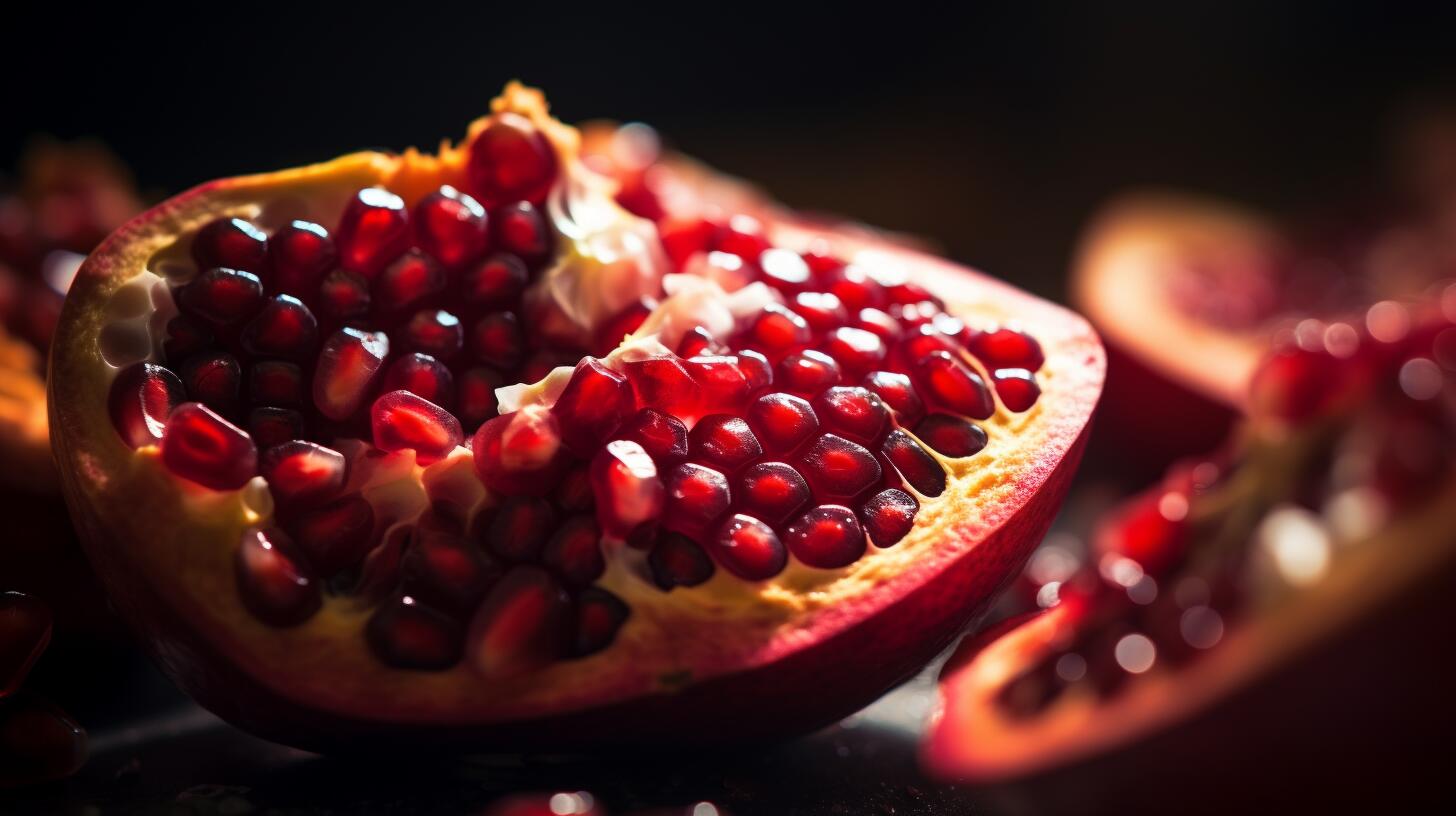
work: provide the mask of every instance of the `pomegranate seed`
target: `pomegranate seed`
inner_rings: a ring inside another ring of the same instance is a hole
[[[605,562],[599,543],[600,533],[594,519],[586,514],[567,518],[548,542],[542,554],[542,563],[558,575],[565,584],[572,587],[584,587],[598,579],[605,571]]]
[[[194,236],[191,251],[192,258],[200,270],[221,267],[251,272],[259,276],[267,269],[268,251],[268,240],[266,234],[248,221],[237,218],[219,218],[202,227]]]
[[[896,420],[903,426],[913,426],[924,414],[924,405],[907,375],[883,371],[876,371],[866,375],[862,382],[863,386],[876,394],[894,412]]]
[[[174,363],[192,356],[209,348],[215,339],[211,329],[204,323],[186,315],[179,315],[169,320],[166,327],[167,337],[163,344],[163,351],[167,360]]]
[[[396,314],[417,309],[442,292],[448,283],[445,271],[433,258],[416,250],[410,250],[391,262],[374,280],[371,301],[381,314]]]
[[[180,292],[180,305],[187,312],[216,324],[225,325],[239,322],[251,316],[262,306],[264,295],[262,283],[257,276],[250,272],[226,268],[212,268],[201,273]]]
[[[1034,372],[1044,364],[1044,355],[1038,341],[1023,332],[1009,327],[997,327],[983,331],[971,333],[967,347],[988,369],[1007,368],[1020,368]]]
[[[396,525],[386,530],[379,545],[370,550],[359,567],[354,593],[357,597],[377,603],[393,594],[398,586],[403,555],[412,535],[412,529],[402,525]]]
[[[781,304],[769,303],[759,314],[748,331],[749,340],[758,348],[773,354],[782,354],[804,346],[811,340],[811,330],[804,318]]]
[[[399,344],[403,350],[420,352],[441,360],[451,360],[463,347],[463,329],[458,318],[447,311],[426,309],[417,312],[399,332]]]
[[[310,297],[317,289],[325,275],[336,265],[337,254],[334,244],[327,231],[321,225],[297,219],[275,232],[269,244],[271,268],[270,288],[277,292],[303,298]]]
[[[563,442],[575,453],[584,457],[601,446],[602,442],[611,436],[634,409],[632,390],[625,376],[608,368],[595,358],[585,358],[577,365],[570,379],[552,409],[561,424]]]
[[[651,313],[651,308],[642,302],[638,302],[618,313],[604,323],[595,333],[593,341],[593,353],[599,356],[605,356],[620,345],[626,337],[634,333]]]
[[[891,312],[906,329],[921,330],[926,333],[938,333],[938,329],[934,325],[934,319],[941,314],[941,310],[935,303],[928,301],[923,301],[914,303],[888,307]]]
[[[559,349],[540,349],[531,354],[522,365],[516,378],[519,382],[528,383],[538,382],[546,377],[555,369],[559,367],[574,368],[583,358],[582,352]]]
[[[272,447],[261,453],[259,468],[260,473],[267,481],[275,501],[285,508],[312,505],[331,498],[343,489],[347,473],[347,462],[341,453],[314,443],[295,439]]]
[[[477,547],[454,531],[427,518],[415,526],[410,543],[401,560],[401,591],[428,605],[456,615],[468,615],[478,605],[492,585],[499,577],[498,570]]]
[[[366,639],[375,655],[382,663],[396,668],[435,671],[449,669],[458,663],[462,657],[464,633],[460,623],[446,615],[422,605],[410,596],[403,596],[382,606],[372,615],[366,628]]]
[[[786,293],[800,292],[811,284],[812,278],[809,266],[800,255],[788,250],[773,248],[761,253],[758,257],[758,264],[764,281],[775,288]],[[807,319],[810,315],[801,312]],[[834,304],[839,305],[836,297]]]
[[[548,253],[550,237],[546,222],[537,207],[528,202],[518,202],[496,211],[496,239],[502,248],[518,256],[529,264],[540,261]]]
[[[813,407],[824,428],[856,441],[872,445],[885,433],[889,425],[890,410],[877,395],[862,387],[837,386],[825,390],[813,401]]]
[[[805,397],[813,397],[826,388],[837,384],[840,380],[840,367],[831,357],[811,349],[787,356],[779,362],[775,382],[783,390]]]
[[[663,522],[666,528],[691,536],[701,536],[728,508],[731,498],[728,480],[721,472],[696,463],[683,463],[670,470],[666,478],[667,498]]]
[[[747,422],[742,418],[725,414],[714,414],[703,417],[695,426],[689,436],[691,455],[696,459],[725,473],[732,473],[762,454],[763,449]]]
[[[882,310],[870,307],[858,311],[855,319],[851,322],[851,326],[874,334],[887,344],[893,342],[901,337],[903,330],[898,321]]]
[[[945,456],[955,458],[971,456],[983,449],[987,442],[986,432],[979,426],[961,417],[937,413],[928,416],[915,427],[915,435],[924,443],[937,452]]]
[[[477,360],[501,369],[509,369],[519,365],[525,354],[525,340],[517,316],[512,312],[493,312],[479,319],[471,328],[470,340],[472,352]]]
[[[955,412],[979,419],[986,419],[993,415],[995,408],[990,395],[981,377],[945,351],[934,351],[914,365],[917,383],[930,400]]]
[[[18,690],[36,660],[49,644],[52,632],[53,618],[50,608],[41,600],[25,593],[7,591],[0,594],[0,700],[4,700]]]
[[[570,454],[562,442],[559,423],[550,411],[539,406],[532,406],[485,421],[477,431],[473,443],[476,469],[487,488],[503,495],[544,495],[557,485],[570,462]]]
[[[549,535],[556,525],[557,513],[550,503],[539,497],[518,496],[509,498],[502,502],[486,529],[484,543],[489,551],[502,558],[513,562],[532,561],[537,559]]]
[[[824,342],[824,351],[839,363],[847,375],[857,377],[878,367],[886,356],[886,347],[878,335],[862,329],[847,327],[842,327],[832,331]]]
[[[258,357],[274,357],[292,359],[306,358],[313,353],[317,341],[318,327],[313,314],[301,301],[291,295],[278,295],[271,299],[243,330],[241,340],[244,349]]]
[[[823,239],[815,239],[809,249],[801,255],[816,279],[823,280],[836,273],[845,266],[844,261],[833,255],[827,241]]]
[[[705,219],[670,221],[659,225],[659,234],[666,253],[676,269],[682,270],[694,255],[709,251],[710,246],[714,243],[722,228],[717,224]]]
[[[272,407],[257,407],[249,413],[248,430],[257,448],[264,451],[276,445],[303,437],[305,433],[304,417],[300,412],[291,409]]]
[[[802,475],[789,465],[779,462],[763,462],[749,467],[739,480],[739,489],[735,495],[739,509],[772,525],[782,524],[809,502],[811,496],[810,487]]]
[[[428,465],[443,458],[464,442],[464,434],[458,420],[444,408],[409,391],[399,390],[386,393],[376,400],[371,411],[374,446],[384,451],[414,450],[419,464]]]
[[[623,423],[617,434],[618,439],[634,441],[650,455],[660,470],[665,470],[687,458],[689,450],[688,433],[685,425],[677,419],[658,410],[649,408],[639,411]]]
[[[992,378],[997,394],[1007,409],[1017,413],[1025,412],[1033,406],[1040,395],[1040,389],[1033,375],[1027,370],[1018,368],[1004,369],[992,371]]]
[[[346,328],[338,331],[325,343],[318,360],[313,381],[313,402],[319,412],[328,419],[343,421],[354,415],[369,394],[389,352],[389,342],[386,334]]]
[[[497,253],[469,268],[461,277],[461,294],[466,303],[478,307],[497,308],[513,305],[525,290],[529,282],[529,272],[524,262],[517,256],[505,253]]]
[[[320,285],[317,303],[317,310],[320,316],[335,323],[345,323],[362,319],[368,315],[371,301],[367,281],[359,275],[340,269],[329,273]]]
[[[772,247],[765,236],[762,224],[755,218],[745,215],[736,215],[730,218],[726,226],[717,234],[713,249],[722,252],[734,254],[748,261],[756,260],[766,251]]]
[[[740,371],[744,374],[750,393],[756,392],[771,385],[773,381],[772,366],[764,355],[757,351],[744,349],[735,353]]]
[[[518,566],[508,573],[491,591],[474,617],[467,636],[467,652],[470,664],[483,678],[494,680],[517,676],[539,668],[567,654],[571,645],[571,628],[574,618],[571,599],[551,575],[537,566]]]
[[[349,200],[335,235],[340,266],[371,281],[388,265],[408,249],[412,238],[408,215],[402,198],[382,188],[372,187],[360,190]]]
[[[691,587],[700,585],[710,579],[715,571],[712,561],[698,544],[686,536],[676,533],[669,533],[658,540],[648,554],[648,564],[655,584],[665,592],[678,586]]]
[[[156,444],[161,440],[168,417],[185,398],[183,383],[173,372],[161,366],[149,363],[137,363],[119,372],[112,384],[108,398],[108,408],[113,424],[125,443],[135,448]]]
[[[413,353],[398,358],[390,365],[385,374],[382,387],[383,392],[406,391],[448,410],[454,400],[454,389],[453,376],[448,368],[435,358],[425,354]]]
[[[947,477],[944,468],[910,436],[900,429],[894,429],[889,433],[880,450],[906,481],[920,494],[930,497],[938,496],[945,490]]]
[[[588,512],[594,509],[596,502],[589,466],[575,467],[567,472],[553,495],[554,504],[560,509],[570,513]]]
[[[885,287],[886,295],[891,304],[910,304],[926,302],[932,303],[937,309],[943,310],[944,306],[941,301],[923,286],[909,281],[902,280],[894,283],[888,283]]]
[[[931,319],[931,325],[942,334],[960,344],[963,348],[971,337],[971,331],[960,319],[938,309]]]
[[[287,524],[288,531],[316,575],[326,578],[359,563],[368,552],[375,521],[373,509],[369,502],[360,496],[354,495],[339,499],[295,518]]]
[[[425,197],[416,205],[413,215],[417,243],[422,249],[447,267],[458,267],[477,259],[485,253],[490,238],[486,211],[475,199],[446,184],[435,192]]]
[[[685,359],[700,356],[711,356],[716,354],[721,350],[713,336],[701,326],[697,326],[685,333],[680,340],[675,352],[680,357]]]
[[[860,513],[864,528],[873,544],[880,548],[887,548],[897,543],[912,529],[919,506],[917,500],[903,491],[892,488],[877,493],[866,502]]]
[[[270,626],[285,627],[300,624],[314,615],[322,605],[321,593],[292,552],[292,547],[286,536],[276,529],[247,531],[243,536],[235,561],[237,588],[242,602],[252,615]]]
[[[467,172],[471,187],[485,206],[491,208],[518,201],[542,203],[556,176],[556,159],[552,147],[529,119],[511,112],[503,112],[495,115],[470,145]]]
[[[581,657],[601,651],[612,643],[618,631],[629,615],[629,609],[620,599],[605,590],[594,587],[583,590],[577,600],[577,617],[574,656]]]
[[[464,428],[472,431],[485,421],[496,416],[498,403],[494,390],[503,385],[503,378],[493,369],[482,367],[469,369],[462,374],[458,383],[456,412]]]
[[[713,251],[702,255],[697,255],[690,259],[684,273],[714,281],[725,291],[737,291],[753,281],[754,274],[744,259],[737,255],[724,252]]]
[[[757,437],[770,452],[785,453],[792,451],[818,431],[819,420],[808,402],[800,397],[775,391],[760,397],[748,408],[747,419]]]
[[[868,307],[878,308],[885,305],[887,298],[883,287],[858,266],[848,265],[824,277],[825,289],[838,297],[847,309],[853,312]]]
[[[237,407],[241,388],[241,368],[235,358],[223,352],[211,352],[190,359],[182,364],[181,377],[189,398],[202,403],[222,414],[232,414]]]
[[[622,365],[623,373],[631,383],[638,408],[654,408],[686,421],[694,420],[698,415],[700,403],[700,391],[682,361],[675,356],[660,356],[627,362]]]
[[[811,292],[801,292],[794,297],[792,310],[803,318],[814,333],[822,334],[844,325],[848,318],[847,313],[837,297],[829,293]]]
[[[88,759],[88,735],[64,710],[36,695],[22,693],[0,708],[0,788],[7,789],[60,781],[77,773]],[[21,798],[21,794],[9,799],[16,801]]]
[[[712,540],[714,555],[726,570],[742,579],[752,581],[766,580],[779,574],[787,563],[787,554],[783,544],[773,529],[763,522],[749,515],[734,514],[722,523]]]
[[[303,405],[304,393],[303,375],[299,366],[293,363],[281,361],[261,361],[252,366],[249,373],[249,391],[250,399],[254,404],[295,408]]]
[[[932,325],[915,325],[900,341],[900,351],[903,358],[913,364],[927,357],[938,350],[956,356],[956,351],[952,341]]]
[[[657,519],[663,511],[665,491],[655,463],[644,448],[635,441],[615,440],[602,447],[592,460],[590,477],[596,500],[597,518],[603,530],[612,536],[625,537],[641,524]]]
[[[174,474],[215,490],[228,490],[240,488],[257,473],[257,450],[251,438],[244,431],[228,422],[208,407],[194,402],[181,404],[172,413],[165,426],[161,443],[161,461]]]
[[[799,459],[799,470],[807,477],[819,501],[828,502],[853,499],[881,481],[883,473],[879,462],[869,450],[836,434],[824,434],[814,441]]]
[[[816,507],[806,512],[788,526],[785,531],[785,542],[790,552],[801,562],[810,567],[829,569],[847,566],[860,558],[866,549],[865,535],[853,512],[846,507],[828,504]]]
[[[702,391],[702,401],[708,405],[730,410],[740,407],[749,396],[750,389],[748,381],[736,358],[731,356],[696,357],[685,361],[684,365]]]

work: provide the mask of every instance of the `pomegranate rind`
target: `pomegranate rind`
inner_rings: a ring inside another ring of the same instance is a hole
[[[1103,382],[1106,360],[1094,331],[1075,314],[965,268],[868,237],[784,219],[769,224],[775,241],[792,246],[823,238],[840,254],[901,266],[945,298],[953,314],[977,323],[1017,322],[1035,335],[1047,351],[1042,399],[1024,415],[1000,412],[987,423],[994,443],[972,460],[946,462],[954,477],[943,498],[924,501],[915,527],[899,544],[837,571],[791,570],[764,586],[738,583],[722,571],[703,586],[663,593],[617,568],[598,584],[628,601],[633,611],[612,647],[587,658],[553,664],[527,676],[486,681],[462,667],[422,674],[385,667],[368,650],[363,633],[370,610],[350,598],[329,598],[314,618],[288,630],[270,629],[247,613],[233,588],[232,553],[245,528],[265,522],[269,511],[255,483],[237,491],[201,491],[168,475],[153,449],[129,450],[111,428],[105,412],[108,372],[97,346],[109,297],[177,237],[223,215],[255,216],[275,203],[301,199],[337,210],[356,189],[382,183],[412,203],[444,183],[463,183],[465,150],[445,145],[440,155],[359,153],[312,167],[209,183],[165,202],[115,232],[83,265],[67,302],[51,357],[52,437],[69,505],[117,607],[146,637],[168,672],[204,705],[240,726],[280,741],[315,748],[356,749],[355,737],[376,734],[465,743],[476,749],[574,748],[635,742],[716,743],[800,733],[849,714],[911,675],[950,643],[1018,569],[1059,505],[1078,461]],[[575,131],[547,131],[560,147]],[[463,449],[434,467],[452,467]]]

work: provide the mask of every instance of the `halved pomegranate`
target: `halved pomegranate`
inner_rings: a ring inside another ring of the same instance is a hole
[[[1037,597],[1045,609],[964,644],[943,675],[942,708],[931,726],[924,757],[937,774],[997,784],[1065,771],[1101,791],[1178,787],[1176,780],[1225,780],[1236,766],[1250,785],[1318,785],[1327,792],[1358,790],[1385,800],[1390,789],[1370,790],[1380,768],[1411,779],[1431,746],[1444,743],[1452,725],[1449,593],[1456,579],[1456,283],[1447,283],[1422,302],[1397,304],[1406,330],[1396,334],[1326,323],[1322,337],[1348,335],[1348,345],[1276,351],[1252,374],[1251,418],[1222,455],[1174,467],[1161,484],[1112,513],[1095,533],[1085,566],[1066,580],[1044,584]],[[1357,772],[1348,779],[1331,779],[1336,770]]]
[[[549,117],[540,93],[512,84],[462,144],[435,155],[359,153],[313,167],[211,183],[164,203],[114,234],[86,263],[68,300],[52,359],[53,428],[67,496],[113,598],[184,688],[223,717],[275,739],[315,747],[350,747],[358,737],[385,733],[511,750],[657,741],[708,743],[799,732],[843,716],[907,677],[948,643],[1016,569],[1063,495],[1099,393],[1104,364],[1098,340],[1078,317],[978,274],[853,233],[715,208],[702,198],[692,221],[640,219],[614,203],[615,182],[581,163],[576,132]],[[944,453],[922,444],[907,405],[923,403],[981,442]],[[851,310],[801,314],[796,303],[829,304],[830,296],[857,310],[876,309],[875,330],[859,330]],[[1002,330],[1018,339],[991,367],[974,352],[980,337]],[[1015,392],[1001,392],[1000,368],[1017,368]]]

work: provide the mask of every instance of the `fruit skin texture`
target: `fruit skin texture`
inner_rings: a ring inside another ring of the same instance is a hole
[[[173,236],[256,199],[288,195],[327,197],[379,183],[399,193],[409,206],[442,183],[459,183],[464,172],[464,152],[448,150],[439,160],[357,153],[317,167],[210,183],[166,202],[115,233],[83,267],[66,307],[52,360],[51,399],[54,443],[71,509],[118,609],[144,636],[166,670],[203,705],[239,726],[274,740],[316,749],[397,748],[414,743],[516,751],[590,749],[633,743],[665,745],[737,742],[802,733],[851,713],[909,677],[944,648],[1013,576],[1061,502],[1081,453],[1105,368],[1100,344],[1083,320],[966,269],[910,251],[784,219],[777,227],[803,236],[830,235],[850,246],[878,248],[911,266],[951,302],[1015,310],[1034,326],[1059,372],[1036,411],[1036,441],[1019,448],[1021,467],[987,493],[977,514],[942,514],[913,534],[937,542],[923,563],[888,574],[874,592],[797,617],[789,634],[774,621],[734,620],[696,623],[681,640],[642,644],[629,639],[591,657],[553,665],[520,682],[488,683],[460,668],[427,679],[384,668],[339,633],[363,631],[363,614],[331,606],[300,627],[272,631],[250,618],[229,589],[231,554],[251,516],[243,492],[200,493],[166,474],[152,453],[127,450],[105,420],[105,382],[94,352],[106,298]],[[970,479],[958,481],[945,506],[973,494]],[[297,660],[330,646],[327,663]],[[827,668],[854,664],[856,671],[836,673]],[[179,569],[196,580],[176,581]]]

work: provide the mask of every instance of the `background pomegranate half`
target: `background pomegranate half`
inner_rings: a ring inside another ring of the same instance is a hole
[[[689,218],[675,205],[640,218],[614,203],[618,184],[581,163],[578,134],[548,116],[540,94],[513,84],[461,144],[434,155],[358,153],[312,167],[210,183],[163,203],[113,234],[83,266],[67,302],[52,354],[51,425],[67,498],[112,598],[183,687],[228,720],[275,739],[313,747],[359,747],[355,738],[384,733],[512,750],[645,742],[710,743],[800,732],[852,712],[920,668],[978,613],[1038,540],[1067,485],[1100,389],[1104,363],[1098,339],[1077,316],[975,273],[855,232],[805,224],[772,209],[739,211],[706,191]]]

